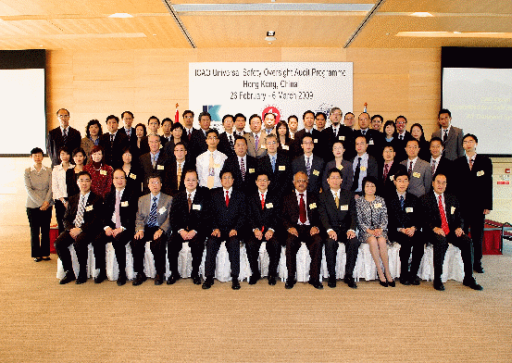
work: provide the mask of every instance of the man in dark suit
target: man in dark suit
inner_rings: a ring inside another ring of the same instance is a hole
[[[324,167],[324,160],[320,157],[313,154],[315,146],[312,136],[308,134],[302,137],[302,147],[304,154],[294,159],[292,163],[292,175],[295,175],[299,171],[305,172],[308,177],[308,192],[319,194],[322,184],[322,175]]]
[[[124,111],[121,115],[121,118],[123,122],[124,126],[119,129],[119,133],[122,133],[126,135],[128,139],[130,147],[136,147],[137,143],[137,138],[135,129],[132,126],[134,118],[134,116],[132,112],[128,111]]]
[[[307,192],[308,178],[305,173],[300,171],[293,176],[293,183],[295,187],[295,191],[285,196],[282,205],[282,223],[287,233],[286,242],[286,262],[288,273],[288,277],[285,286],[286,290],[293,288],[296,282],[296,255],[301,245],[301,242],[305,242],[309,250],[311,258],[310,273],[309,283],[317,289],[323,289],[323,284],[319,281],[322,253],[322,239],[320,231],[321,224],[318,211],[318,199],[315,194]]]
[[[135,218],[137,210],[138,196],[137,191],[126,187],[127,181],[125,172],[121,169],[116,169],[113,174],[113,184],[115,189],[106,195],[103,210],[103,228],[104,232],[100,236],[94,243],[94,249],[98,251],[96,259],[96,266],[100,268],[100,274],[96,277],[95,282],[100,283],[106,278],[105,269],[105,253],[100,253],[105,251],[105,246],[109,241],[113,245],[119,267],[119,275],[117,283],[120,287],[126,283],[126,245],[133,237],[135,229]]]
[[[60,126],[50,131],[47,137],[46,144],[46,150],[52,162],[52,168],[61,163],[60,156],[60,149],[65,146],[71,151],[72,151],[81,146],[81,135],[79,131],[69,126],[70,113],[67,109],[61,108],[56,112],[60,125]]]
[[[213,230],[208,238],[205,268],[206,279],[201,288],[208,289],[213,285],[216,266],[216,257],[222,241],[226,241],[226,247],[228,251],[231,265],[232,289],[239,290],[240,286],[238,279],[240,271],[240,239],[244,238],[244,233],[246,221],[246,199],[244,193],[233,188],[233,184],[234,180],[231,172],[224,170],[221,173],[221,180],[222,188],[214,189],[211,194],[212,218],[212,228]]]
[[[186,138],[188,144],[189,143],[190,143],[192,139],[192,135],[194,130],[193,125],[194,116],[194,112],[190,110],[185,110],[182,115],[182,119],[184,128],[183,138]]]
[[[439,173],[445,175],[447,179],[447,192],[453,193],[453,189],[456,184],[453,179],[453,170],[454,172],[453,162],[443,156],[443,144],[441,139],[437,137],[433,137],[430,142],[430,146],[429,148],[431,156],[430,160],[430,164],[432,175],[433,180]]]
[[[368,144],[365,136],[359,136],[355,139],[356,157],[351,160],[353,167],[354,175],[354,179],[352,189],[356,194],[362,194],[362,180],[367,176],[372,176],[376,178],[378,177],[378,164],[375,158],[367,153]]]
[[[466,155],[455,160],[454,164],[455,174],[455,193],[460,202],[462,217],[464,221],[464,232],[467,233],[470,229],[474,252],[474,259],[473,268],[475,272],[482,273],[484,272],[481,261],[482,257],[482,245],[484,229],[485,216],[489,214],[493,206],[493,190],[492,179],[493,169],[491,160],[485,156],[476,153],[476,149],[478,144],[478,140],[476,136],[472,134],[466,134],[463,139],[463,145]]]
[[[174,158],[167,158],[164,168],[165,178],[164,176],[166,194],[173,196],[178,193],[185,190],[184,178],[186,170],[195,170],[194,165],[191,164],[186,157],[187,153],[187,150],[183,142],[178,142],[174,147]]]
[[[172,136],[171,129],[174,122],[169,118],[164,118],[162,121],[162,129],[163,135],[160,136],[160,137],[162,148],[164,148],[166,144],[172,140]]]
[[[462,143],[464,133],[462,129],[455,127],[451,125],[451,112],[446,109],[440,109],[438,116],[438,121],[441,128],[433,133],[431,137],[439,137],[443,141],[444,151],[443,156],[448,159],[453,161],[460,157],[464,157],[464,149]]]
[[[252,273],[249,284],[254,285],[261,277],[261,273],[258,267],[258,258],[262,241],[266,241],[266,249],[269,255],[270,262],[269,267],[268,281],[269,285],[275,285],[280,254],[280,245],[276,237],[276,233],[279,217],[280,198],[269,192],[268,187],[271,182],[266,174],[259,173],[256,178],[257,192],[252,193],[247,199],[248,209],[248,221],[251,232],[246,240],[247,253]]]
[[[328,171],[327,181],[330,189],[322,191],[319,197],[319,214],[323,227],[327,234],[325,242],[325,251],[329,275],[328,286],[332,288],[336,287],[336,259],[339,242],[343,242],[346,247],[347,260],[345,270],[344,282],[351,288],[357,288],[353,275],[358,253],[358,249],[361,242],[356,237],[357,218],[354,195],[352,192],[341,189],[342,180],[341,173],[336,167]]]
[[[172,197],[162,192],[162,184],[160,175],[149,176],[149,187],[150,193],[139,198],[135,226],[135,234],[131,243],[134,269],[137,274],[136,279],[132,282],[135,287],[147,280],[143,267],[146,242],[150,242],[150,247],[154,257],[156,273],[154,285],[162,285],[165,272],[165,250],[169,232],[171,231],[170,216]]]
[[[378,179],[380,183],[383,187],[383,196],[390,194],[394,194],[396,190],[394,183],[395,174],[399,171],[406,171],[406,167],[402,165],[395,161],[395,156],[396,154],[392,145],[385,145],[383,152],[383,163],[378,167],[379,175]]]
[[[104,134],[100,138],[99,145],[104,148],[104,159],[105,163],[115,169],[123,166],[122,155],[123,151],[129,144],[127,137],[124,133],[118,132],[119,118],[113,115],[109,115],[106,120],[107,127],[109,132]]]
[[[165,153],[160,149],[160,137],[157,135],[149,135],[148,140],[150,151],[140,156],[139,161],[143,174],[143,194],[149,193],[148,182],[148,177],[155,174],[160,176],[163,184],[163,191],[169,193],[169,189],[165,175],[166,171],[165,166],[169,167]]]
[[[314,127],[315,115],[313,111],[307,110],[303,115],[304,129],[300,130],[301,131],[296,132],[294,138],[296,142],[292,145],[295,145],[295,149],[293,155],[301,155],[302,153],[301,147],[302,143],[302,138],[307,134],[311,135],[313,139],[315,146],[320,143],[322,139],[321,136],[321,132],[313,128]],[[319,147],[317,150],[315,147],[314,154],[322,157],[322,153]]]
[[[275,134],[271,134],[266,137],[265,142],[267,151],[267,155],[258,160],[258,164],[257,173],[263,173],[268,176],[271,182],[269,188],[274,195],[283,196],[291,190],[291,164],[287,156],[283,153],[279,153],[277,149],[278,145],[277,137]]]
[[[87,281],[88,244],[96,240],[102,232],[101,225],[102,207],[103,201],[101,197],[91,192],[91,177],[88,172],[83,171],[77,174],[77,183],[80,190],[80,193],[70,197],[64,218],[64,226],[65,230],[59,236],[55,242],[56,250],[64,268],[65,272],[65,277],[60,280],[60,284],[66,284],[76,279],[72,268],[72,261],[69,247],[72,243],[75,249],[80,267],[78,278],[76,283],[81,284]],[[103,261],[105,252],[103,248]]]
[[[235,148],[235,155],[229,157],[224,163],[224,169],[230,171],[234,178],[234,188],[242,191],[247,195],[248,195],[256,190],[255,182],[258,163],[256,159],[247,154],[247,141],[244,137],[236,136],[234,150]]]
[[[364,136],[366,138],[368,146],[367,149],[367,153],[372,156],[377,160],[381,159],[382,154],[382,150],[385,142],[383,134],[377,131],[370,128],[370,117],[368,113],[364,112],[358,116],[359,130],[354,131],[354,139],[360,136]]]
[[[219,135],[219,139],[218,150],[223,153],[227,156],[230,157],[235,155],[235,150],[234,150],[236,134],[233,128],[234,124],[234,117],[229,114],[223,116],[222,120],[222,124],[225,131]]]
[[[429,163],[419,158],[418,154],[420,150],[419,143],[415,138],[408,141],[406,146],[407,160],[402,161],[401,163],[407,170],[409,177],[409,183],[408,192],[419,198],[426,194],[430,191],[432,183],[432,172]]]
[[[208,146],[206,142],[207,132],[210,128],[211,120],[211,115],[207,112],[201,112],[198,117],[200,128],[199,130],[193,130],[191,137],[190,142],[188,146],[189,157],[194,165],[197,157],[208,150]]]
[[[394,140],[396,140],[396,150],[395,148],[396,155],[395,159],[399,163],[406,159],[407,155],[405,149],[406,145],[409,140],[413,139],[412,135],[406,129],[407,124],[407,120],[405,116],[399,115],[395,120],[395,127],[396,131],[394,135]]]
[[[341,124],[342,112],[338,107],[333,107],[330,112],[329,117],[332,125],[322,131],[321,136],[324,151],[323,156],[324,161],[327,162],[333,159],[332,147],[335,141],[342,141],[345,149],[344,159],[348,161],[352,159],[355,155],[355,150],[353,132],[350,128]]]
[[[449,242],[460,249],[464,267],[465,274],[463,284],[475,290],[484,290],[475,280],[473,276],[473,253],[472,240],[463,232],[463,221],[461,217],[461,211],[457,199],[452,195],[445,193],[447,181],[444,175],[438,173],[433,182],[433,190],[426,194],[422,199],[424,227],[425,237],[434,244],[434,289],[441,291],[446,290],[441,280],[444,258]]]
[[[401,271],[400,276],[400,282],[404,285],[419,285],[420,280],[417,274],[424,252],[424,240],[420,231],[421,227],[421,207],[419,199],[412,194],[407,192],[409,181],[409,176],[405,170],[399,170],[394,176],[395,193],[387,193],[385,200],[388,212],[388,236],[391,241],[397,242],[401,245],[400,252]],[[409,259],[412,251],[412,261],[409,271]]]
[[[178,271],[178,257],[184,242],[188,242],[192,253],[192,275],[193,283],[197,285],[201,285],[201,279],[199,275],[199,270],[203,255],[205,241],[211,230],[211,202],[209,189],[204,187],[198,187],[198,178],[196,170],[188,170],[185,174],[184,183],[187,188],[174,196],[170,219],[171,226],[173,231],[168,246],[168,257],[171,274],[167,280],[167,284],[173,284],[181,278]]]
[[[241,113],[237,113],[234,117],[234,123],[235,127],[234,131],[234,135],[243,137],[248,133],[246,132],[245,131],[246,121],[246,117]]]

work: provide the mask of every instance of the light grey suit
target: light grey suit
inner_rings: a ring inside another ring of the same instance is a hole
[[[457,127],[451,126],[446,142],[444,142],[444,151],[443,156],[452,161],[456,159],[465,155],[465,153],[462,144],[463,134],[463,130]],[[439,137],[443,141],[443,134],[441,129],[436,131],[432,135],[432,137]]]
[[[265,145],[265,138],[267,135],[265,131],[262,131],[260,134],[258,148],[257,150],[254,136],[252,132],[245,135],[243,136],[246,138],[247,142],[248,150],[247,154],[253,157],[258,159],[266,155],[267,153]]]
[[[429,192],[432,184],[432,177],[430,165],[429,163],[421,159],[417,158],[417,160],[414,165],[410,179],[409,186],[407,192],[411,193],[417,197],[420,198]],[[400,163],[405,166],[408,171],[410,159],[406,159]]]
[[[157,224],[165,233],[169,233],[171,228],[170,222],[169,218],[172,201],[172,197],[164,193],[160,193],[160,197],[158,202],[157,211]],[[138,209],[136,217],[136,226],[135,231],[136,233],[141,230],[144,231],[145,227],[148,222],[153,195],[150,193],[140,197],[138,203]]]

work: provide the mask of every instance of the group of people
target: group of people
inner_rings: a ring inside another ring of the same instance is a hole
[[[148,121],[149,135],[142,123],[132,128],[134,116],[129,110],[122,113],[122,128],[116,115],[107,116],[108,133],[103,133],[100,122],[92,119],[87,126],[85,139],[69,125],[70,111],[61,109],[56,113],[61,126],[49,132],[46,148],[54,171],[42,165],[43,151],[37,147],[31,151],[34,166],[25,170],[25,182],[28,193],[27,212],[31,227],[33,259],[49,259],[48,230],[54,203],[60,234],[54,244],[66,274],[60,284],[75,281],[79,284],[87,281],[88,244],[92,243],[99,273],[94,279],[97,284],[105,280],[105,243],[112,242],[119,265],[118,286],[126,283],[126,244],[131,244],[136,275],[132,285],[139,285],[147,280],[143,266],[146,241],[150,243],[156,267],[155,285],[163,284],[167,260],[171,271],[166,283],[173,284],[179,279],[178,256],[184,242],[188,242],[192,252],[192,281],[208,290],[214,283],[216,258],[221,242],[225,241],[231,265],[232,289],[240,289],[240,242],[245,243],[252,274],[248,284],[256,284],[261,278],[258,261],[261,243],[265,241],[269,259],[268,283],[275,286],[281,246],[286,246],[287,290],[296,284],[296,253],[304,241],[311,255],[309,283],[319,290],[323,288],[319,273],[324,245],[329,276],[328,287],[336,287],[336,256],[339,243],[345,243],[347,256],[344,281],[350,288],[358,288],[353,276],[359,244],[368,242],[381,286],[396,286],[389,269],[387,246],[391,241],[400,243],[401,285],[420,285],[418,271],[426,242],[434,246],[434,289],[445,290],[441,279],[444,256],[449,242],[461,249],[465,275],[463,284],[475,290],[483,290],[473,277],[473,272],[482,273],[482,246],[484,219],[492,208],[492,162],[486,157],[476,153],[477,137],[451,125],[451,112],[445,109],[439,112],[440,129],[426,142],[421,124],[415,124],[407,131],[407,120],[403,115],[384,123],[383,117],[362,112],[357,118],[360,129],[354,129],[355,115],[335,107],[329,113],[330,126],[326,127],[327,114],[307,111],[302,116],[304,128],[299,130],[296,115],[278,123],[273,113],[249,117],[250,132],[246,132],[246,118],[243,114],[225,115],[222,120],[224,133],[210,127],[211,117],[206,111],[198,116],[200,129],[193,128],[194,112],[189,110],[182,113],[182,123],[151,116]],[[74,246],[80,266],[78,277],[73,273],[69,245]],[[206,246],[204,282],[198,273]],[[164,135],[157,134],[161,125]]]

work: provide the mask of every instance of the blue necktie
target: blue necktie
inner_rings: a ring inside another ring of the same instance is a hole
[[[271,156],[271,159],[272,171],[275,172],[275,166],[276,160],[275,156]]]
[[[404,210],[404,207],[405,201],[403,196],[400,196],[400,199],[401,209]]]
[[[147,225],[149,227],[155,227],[157,224],[157,197],[153,197],[153,204],[152,204],[148,220]]]

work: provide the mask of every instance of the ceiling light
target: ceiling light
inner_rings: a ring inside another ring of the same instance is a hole
[[[433,15],[431,13],[427,12],[413,12],[415,13],[411,13],[410,16],[421,17],[433,17]]]
[[[267,31],[267,33],[265,39],[266,41],[271,42],[276,40],[275,35],[275,31]]]
[[[126,13],[115,13],[111,15],[110,14],[109,18],[132,18],[134,17],[130,14]]]

